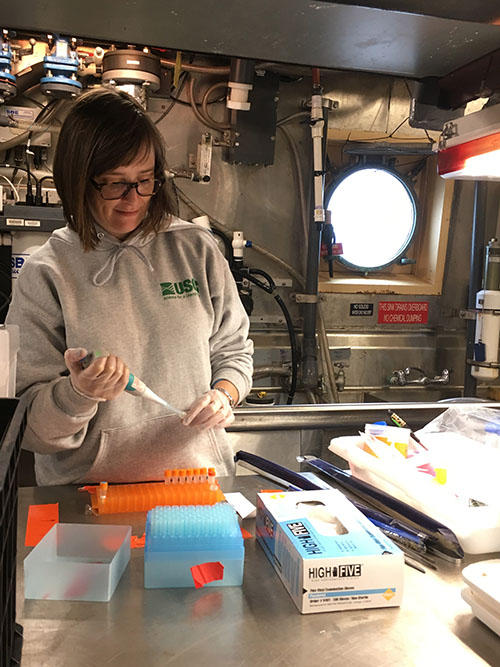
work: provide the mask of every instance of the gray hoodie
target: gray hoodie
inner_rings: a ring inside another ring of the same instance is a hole
[[[121,242],[98,227],[99,244],[95,250],[84,253],[77,234],[67,227],[54,232],[46,244],[27,260],[17,280],[6,322],[20,326],[20,350],[18,358],[17,393],[29,392],[30,405],[24,447],[35,452],[36,481],[43,485],[106,481],[124,482],[162,479],[164,468],[214,467],[221,476],[235,470],[226,433],[221,429],[202,432],[183,426],[179,418],[158,405],[126,393],[113,400],[99,403],[74,391],[62,356],[68,347],[105,350],[122,358],[132,371],[156,393],[184,411],[217,380],[225,379],[235,384],[242,400],[251,388],[253,343],[248,339],[248,320],[226,261],[208,230],[175,218],[168,228],[158,234],[136,235]]]

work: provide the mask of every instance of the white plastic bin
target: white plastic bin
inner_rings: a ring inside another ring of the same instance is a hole
[[[16,386],[16,368],[17,354],[19,347],[19,327],[15,325],[0,325],[0,398],[14,398]]]
[[[448,480],[445,486],[435,483],[430,476],[418,472],[402,458],[384,462],[363,450],[363,439],[358,436],[348,436],[331,439],[329,450],[348,461],[352,475],[399,499],[449,527],[456,535],[465,552],[471,554],[489,553],[500,551],[500,491],[496,480],[500,466],[500,451],[486,447],[457,434],[446,433],[426,434],[425,441],[431,452],[430,462],[437,467],[447,467]],[[470,507],[470,498],[490,504]]]
[[[462,570],[462,576],[464,581],[467,585],[462,591],[462,597],[471,607],[472,611],[476,617],[496,633],[500,636],[500,559],[494,559],[494,560],[482,561],[470,564]]]

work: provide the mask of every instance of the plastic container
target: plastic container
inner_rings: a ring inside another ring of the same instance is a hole
[[[470,606],[473,613],[477,618],[494,632],[500,636],[500,616],[493,612],[488,606],[484,605],[480,597],[469,588],[467,586],[462,590],[461,595],[462,599]]]
[[[16,614],[16,570],[18,467],[21,444],[25,426],[25,418],[24,413],[17,399],[1,398],[0,403],[0,577],[0,667],[9,667],[20,664],[22,650],[23,628],[15,622]]]
[[[103,485],[88,487],[90,493],[92,511],[96,514],[103,514],[148,511],[159,505],[212,505],[224,500],[224,496],[215,477],[211,477],[209,481],[184,483],[177,481],[182,477],[177,474],[175,482],[157,482],[106,486],[105,491],[101,491]],[[168,472],[179,473],[186,473],[187,469],[181,469]]]
[[[463,569],[462,576],[465,582],[468,586],[462,592],[462,598],[470,605],[472,610],[476,617],[488,626],[492,630],[500,636],[500,559],[484,561],[471,564]]]
[[[156,507],[147,514],[144,562],[144,588],[162,588],[195,587],[191,567],[208,563],[219,562],[224,566],[223,579],[210,582],[206,586],[238,586],[242,584],[244,564],[244,544],[236,512],[228,503],[220,503],[210,506],[188,506]]]
[[[363,450],[363,440],[357,436],[349,436],[331,439],[329,450],[348,461],[353,476],[367,482],[419,510],[446,525],[455,533],[464,551],[471,554],[489,553],[500,551],[500,513],[499,490],[497,478],[500,467],[500,451],[489,448],[456,434],[446,433],[426,433],[421,435],[422,441],[429,446],[429,460],[434,467],[448,470],[446,485],[437,484],[430,476],[415,471],[403,458],[383,462]],[[489,505],[478,505],[472,501],[489,502]]]
[[[131,526],[71,524],[55,524],[24,560],[24,574],[25,598],[51,600],[77,600],[106,602],[110,600],[119,581],[130,559],[131,537]]]
[[[0,397],[5,398],[15,398],[17,354],[19,347],[19,327],[15,325],[2,325],[0,327]]]

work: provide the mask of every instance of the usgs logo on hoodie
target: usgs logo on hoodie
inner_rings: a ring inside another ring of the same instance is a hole
[[[193,277],[175,282],[164,282],[160,283],[163,299],[184,298],[194,296],[199,296],[199,291],[198,282]]]

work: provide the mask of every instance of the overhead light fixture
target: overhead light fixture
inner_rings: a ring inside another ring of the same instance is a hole
[[[446,123],[440,136],[438,148],[438,173],[444,178],[467,180],[500,180],[500,103]]]

